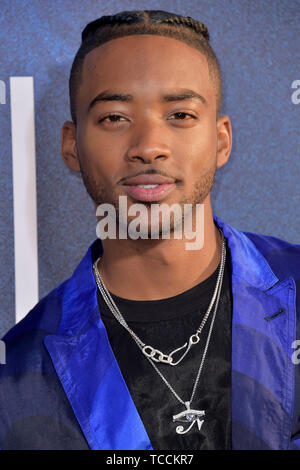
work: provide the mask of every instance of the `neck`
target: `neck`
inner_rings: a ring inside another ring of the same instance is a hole
[[[114,295],[131,300],[156,300],[177,295],[193,287],[208,278],[217,268],[221,259],[222,236],[214,223],[209,195],[204,204],[204,244],[202,248],[197,250],[185,250],[185,244],[190,241],[183,238],[179,240],[173,239],[151,240],[144,239],[134,240],[129,239],[123,240],[113,240],[107,239],[102,241],[103,247],[103,255],[98,265],[98,269],[107,289]]]

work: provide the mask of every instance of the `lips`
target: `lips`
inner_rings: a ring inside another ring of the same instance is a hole
[[[141,175],[125,179],[125,183],[123,186],[127,194],[133,198],[137,200],[146,202],[159,201],[163,199],[169,195],[171,191],[175,189],[176,185],[175,183],[175,179],[166,177],[159,175]],[[147,188],[139,187],[139,185],[156,185],[155,187],[151,187]]]
[[[132,185],[127,186],[125,185],[123,186],[127,194],[133,198],[140,201],[149,202],[156,201],[160,201],[166,197],[177,186],[174,184],[161,184],[153,188],[142,188],[138,186]]]
[[[170,178],[159,175],[149,175],[143,174],[145,175],[140,175],[126,179],[124,183],[126,185],[136,185],[134,186],[141,184],[145,185],[152,184],[170,184],[175,183],[175,179],[174,178]]]

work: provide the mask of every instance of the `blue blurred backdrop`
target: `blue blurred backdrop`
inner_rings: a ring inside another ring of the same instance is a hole
[[[194,17],[207,25],[211,36],[211,43],[219,59],[222,71],[224,100],[223,111],[230,116],[233,124],[234,141],[232,154],[227,165],[218,171],[212,195],[214,213],[238,229],[274,235],[299,244],[300,159],[299,138],[300,104],[292,103],[292,83],[300,78],[300,0],[219,0],[109,1],[84,0],[78,3],[71,0],[0,0],[0,79],[6,83],[6,104],[0,104],[0,241],[1,250],[0,279],[1,314],[0,319],[0,338],[15,322],[12,160],[9,91],[9,76],[34,76],[36,150],[38,237],[39,289],[40,298],[68,277],[95,237],[96,221],[92,205],[79,178],[66,169],[60,156],[60,129],[63,122],[69,118],[68,79],[71,63],[80,44],[80,32],[88,22],[98,17],[124,10],[143,9],[160,9]]]

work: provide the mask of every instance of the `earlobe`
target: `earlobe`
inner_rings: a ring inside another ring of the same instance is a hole
[[[76,128],[74,123],[70,121],[66,121],[63,125],[61,131],[61,154],[65,164],[71,171],[80,172],[80,167],[77,147],[76,140]]]
[[[232,146],[232,131],[230,119],[228,116],[224,115],[219,117],[217,123],[217,168],[220,168],[226,164],[229,158]]]

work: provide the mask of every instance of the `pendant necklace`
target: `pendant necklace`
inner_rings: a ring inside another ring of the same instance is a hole
[[[226,247],[223,233],[220,229],[222,236],[222,251],[219,275],[220,280],[216,295],[216,302],[209,330],[203,354],[194,384],[191,396],[189,401],[182,400],[160,371],[159,370],[150,354],[144,354],[171,392],[186,409],[177,414],[172,417],[173,422],[184,423],[188,425],[185,429],[183,425],[178,425],[176,428],[176,433],[180,434],[184,434],[191,430],[196,422],[198,431],[200,431],[204,421],[205,410],[199,410],[191,408],[191,404],[194,398],[195,393],[203,367],[213,328],[221,292],[226,258]],[[143,352],[143,347],[145,346],[138,337],[127,324],[124,318],[118,310],[97,269],[97,265],[100,258],[98,258],[93,265],[93,269],[97,285],[108,307],[114,316],[119,322],[130,334],[135,341],[140,350]],[[168,363],[168,361],[159,361]]]

